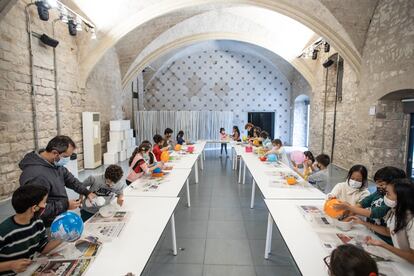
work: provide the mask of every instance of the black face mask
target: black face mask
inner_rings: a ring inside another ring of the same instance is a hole
[[[377,188],[377,192],[382,195],[385,195],[386,194],[386,190],[383,188]]]

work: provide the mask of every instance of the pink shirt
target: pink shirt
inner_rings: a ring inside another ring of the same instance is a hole
[[[227,135],[224,133],[220,133],[220,140],[226,140],[227,139]]]

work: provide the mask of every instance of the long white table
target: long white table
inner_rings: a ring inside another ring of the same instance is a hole
[[[311,276],[318,275],[328,275],[327,268],[323,260],[328,254],[324,248],[318,234],[300,210],[298,206],[307,205],[323,206],[325,200],[274,200],[264,199],[269,211],[267,232],[266,236],[265,257],[267,259],[271,250],[271,246],[273,222],[275,222],[289,250],[302,274]],[[361,225],[357,225],[350,231],[344,232],[333,226],[323,230],[323,232],[330,233],[343,233],[347,235],[361,235],[365,236],[369,235],[374,236],[374,234]],[[405,261],[391,264],[403,275],[413,275],[414,266]]]
[[[174,169],[192,169],[194,165],[195,167],[195,182],[199,184],[198,169],[198,160],[200,156],[201,158],[200,157],[201,165],[201,170],[205,169],[204,168],[204,162],[205,158],[204,154],[204,150],[206,143],[206,141],[199,141],[193,145],[189,146],[194,146],[195,150],[192,154],[181,154],[177,152],[173,152],[170,157],[176,158],[166,164],[174,167]],[[184,145],[182,149],[186,149],[188,146]]]
[[[236,151],[240,153],[241,158],[244,162],[244,168],[243,183],[245,183],[245,177],[246,171],[248,168],[253,177],[251,199],[251,208],[254,208],[255,190],[257,184],[265,199],[325,199],[326,195],[301,178],[297,177],[301,180],[298,184],[290,186],[288,185],[281,187],[276,187],[271,184],[272,178],[274,178],[273,174],[280,172],[284,172],[298,176],[296,172],[295,172],[287,166],[281,163],[281,167],[276,167],[270,163],[260,161],[258,155],[251,153],[246,153],[243,146],[235,145]],[[241,166],[240,164],[239,179],[240,184],[241,172]]]
[[[87,271],[86,275],[96,276],[97,275],[127,275],[127,273],[133,273],[133,275],[140,275],[145,267],[170,218],[173,225],[173,213],[180,198],[165,198],[143,197],[130,197],[125,200],[124,206],[121,209],[131,211],[131,215],[128,222],[119,237],[111,241],[104,244],[102,249],[95,260]],[[173,248],[176,253],[175,232],[172,231],[173,241]]]
[[[188,179],[192,169],[174,169],[166,172],[168,173],[165,176],[159,179],[148,176],[141,177],[129,185],[124,191],[124,196],[129,197],[178,197],[179,194],[185,183],[186,184],[187,196],[187,202],[189,207],[191,206],[189,188],[189,181]],[[149,185],[158,183],[160,182],[157,189],[150,188]]]

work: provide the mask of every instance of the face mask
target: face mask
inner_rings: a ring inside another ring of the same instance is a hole
[[[385,205],[391,208],[395,208],[397,204],[397,201],[392,200],[387,197],[388,196],[384,196],[384,201]]]
[[[65,166],[70,161],[70,157],[62,157],[58,160],[60,161],[55,162],[57,161],[54,162],[55,166]]]
[[[378,186],[377,191],[378,193],[382,195],[385,195],[386,194],[386,190],[383,188],[379,188]]]
[[[356,181],[351,179],[350,178],[348,182],[350,186],[351,187],[355,189],[357,189],[361,188],[362,184],[362,182]]]

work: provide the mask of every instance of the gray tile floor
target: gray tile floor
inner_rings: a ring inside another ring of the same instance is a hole
[[[237,174],[231,169],[231,158],[220,158],[215,152],[207,151],[204,171],[200,171],[200,179],[199,184],[194,184],[194,179],[190,180],[191,208],[186,207],[186,197],[184,191],[180,194],[181,199],[175,213],[177,238],[177,244],[180,249],[176,258],[171,253],[171,244],[170,229],[168,225],[143,274],[152,276],[165,275],[190,276],[205,275],[212,276],[224,275],[228,276],[275,275],[301,275],[298,270],[282,238],[276,228],[273,234],[273,251],[270,260],[263,259],[267,221],[267,211],[260,192],[256,193],[257,201],[254,209],[249,208],[252,178],[247,174],[246,185],[237,184]]]
[[[220,158],[217,151],[206,151],[205,171],[200,171],[200,182],[197,186],[194,182],[194,171],[191,175],[190,188],[192,206],[189,209],[186,205],[185,191],[180,195],[181,199],[175,213],[176,221],[177,244],[180,249],[177,256],[171,255],[171,244],[170,229],[169,224],[156,247],[143,274],[152,276],[163,275],[191,276],[204,275],[248,276],[253,275],[301,275],[298,270],[282,238],[274,226],[273,237],[272,254],[269,260],[263,259],[267,218],[267,211],[261,194],[257,189],[255,209],[249,209],[252,177],[247,173],[246,185],[237,184],[237,174],[232,169],[231,158]],[[346,176],[346,172],[333,166],[331,179],[332,183],[342,182]],[[0,202],[0,219],[2,220],[13,213],[9,201]],[[104,172],[105,166],[101,167],[95,170],[86,170],[80,173],[78,177],[81,181],[91,174],[99,174]],[[126,173],[128,167],[127,162],[125,161],[120,164]],[[76,194],[70,191],[68,196],[75,198]]]

